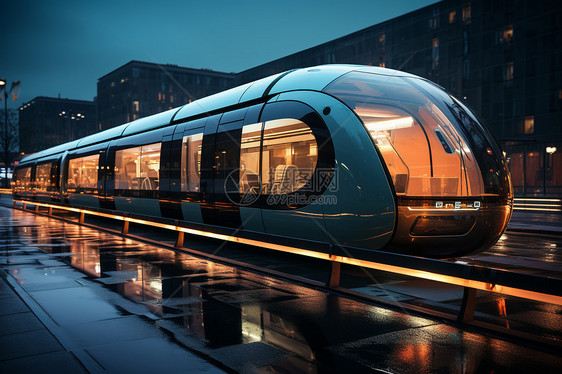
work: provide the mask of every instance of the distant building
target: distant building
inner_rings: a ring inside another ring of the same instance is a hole
[[[516,194],[562,194],[562,1],[485,1],[445,0],[334,40],[238,73],[236,83],[241,84],[290,69],[332,63],[345,63],[381,66],[406,71],[432,80],[466,102],[480,114],[507,151]]]
[[[194,69],[170,65],[165,65],[136,61],[130,62],[105,75],[98,79],[97,89],[99,109],[99,116],[98,129],[102,130],[188,103],[193,100],[223,91],[234,86],[235,82],[235,74],[218,72],[205,69]]]
[[[97,131],[97,107],[95,101],[89,101],[43,97],[37,97],[19,107],[19,151],[27,154],[36,152],[62,143],[89,135]]]

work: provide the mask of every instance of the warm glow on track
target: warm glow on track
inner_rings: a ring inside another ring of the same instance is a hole
[[[127,217],[117,214],[104,213],[86,209],[58,205],[38,202],[30,202],[18,200],[14,200],[14,204],[19,203],[26,205],[40,206],[64,210],[145,225],[201,236],[232,242],[261,247],[278,251],[300,255],[336,262],[404,275],[465,287],[528,299],[548,303],[562,305],[562,297],[521,289],[477,281],[420,270],[363,260],[342,256],[336,256],[321,252],[244,238],[223,234],[216,233],[169,224],[160,223],[138,218]]]

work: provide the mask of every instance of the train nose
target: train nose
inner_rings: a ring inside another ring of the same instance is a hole
[[[491,134],[464,104],[431,82],[409,75],[393,75],[379,74],[378,70],[347,73],[327,87],[326,91],[342,99],[359,116],[379,153],[395,195],[397,219],[393,238],[386,248],[396,251],[409,251],[426,256],[445,257],[456,256],[488,248],[498,239],[508,223],[512,208],[512,190],[506,162],[501,149]]]
[[[493,245],[500,237],[508,224],[512,211],[512,199],[481,198],[479,199],[451,199],[419,201],[411,201],[397,208],[398,217],[394,235],[390,245],[393,250],[403,251],[416,255],[434,257],[455,257],[484,250]]]

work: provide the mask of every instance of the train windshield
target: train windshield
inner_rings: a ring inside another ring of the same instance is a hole
[[[382,156],[392,179],[397,195],[417,197],[446,196],[468,196],[499,195],[506,196],[510,193],[507,171],[501,150],[492,137],[462,103],[431,83],[419,78],[376,74],[364,72],[351,72],[339,78],[326,87],[324,91],[342,100],[360,117]]]

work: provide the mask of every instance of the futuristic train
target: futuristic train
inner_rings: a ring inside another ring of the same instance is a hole
[[[288,71],[231,89],[152,116],[147,117],[33,154],[23,159],[14,171],[13,198],[111,210],[186,221],[210,231],[231,228],[234,235],[255,234],[262,238],[294,238],[302,241],[377,250],[406,252],[431,257],[453,257],[487,249],[501,236],[511,216],[513,197],[509,174],[503,152],[492,135],[464,104],[430,81],[410,74],[385,68],[345,65],[327,65]]]

